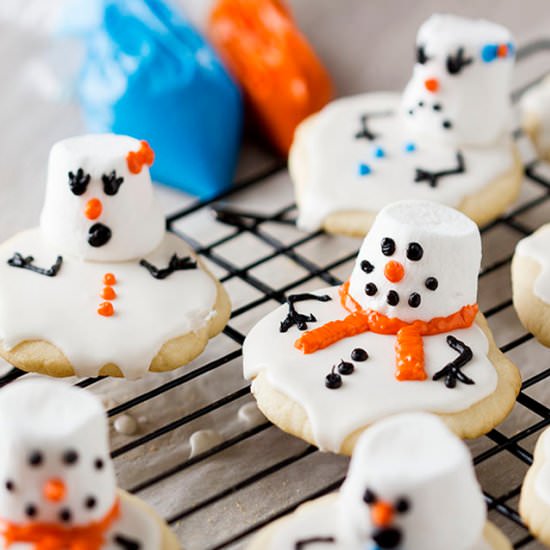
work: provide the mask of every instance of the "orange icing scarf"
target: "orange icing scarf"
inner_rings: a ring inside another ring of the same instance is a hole
[[[369,331],[379,334],[397,335],[397,340],[395,345],[396,357],[396,378],[401,381],[412,380],[425,380],[427,376],[424,367],[424,351],[422,337],[470,327],[473,323],[478,311],[477,304],[465,306],[458,311],[446,317],[437,317],[427,321],[406,322],[396,318],[390,318],[378,312],[371,310],[365,311],[349,294],[349,280],[339,290],[342,306],[351,313],[343,320],[330,321],[322,326],[304,333],[295,343],[296,348],[307,354],[323,349],[345,338],[357,335]]]
[[[120,517],[120,503],[118,499],[106,516],[102,519],[84,526],[64,528],[55,524],[31,523],[24,525],[18,525],[0,519],[0,535],[4,538],[6,549],[15,543],[29,543],[34,544],[34,550],[100,550],[105,541],[105,535],[112,525]]]

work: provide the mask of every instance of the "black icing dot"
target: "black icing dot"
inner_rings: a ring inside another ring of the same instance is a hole
[[[414,116],[414,110],[412,109],[411,108],[408,112],[408,114],[412,116],[413,114]]]
[[[368,261],[367,260],[363,260],[360,265],[363,272],[364,271],[366,273],[370,273],[374,270],[374,266]]]
[[[414,261],[419,261],[423,256],[423,250],[422,246],[418,243],[414,242],[411,242],[408,246],[406,255],[409,260]]]
[[[59,517],[60,521],[67,523],[71,521],[72,517],[72,512],[68,509],[62,509],[59,514]]]
[[[94,463],[94,466],[96,470],[102,470],[104,467],[104,460],[100,458],[97,458]]]
[[[73,449],[71,449],[66,451],[63,455],[63,462],[67,465],[73,465],[77,463],[79,458],[78,453]]]
[[[367,351],[362,348],[355,348],[351,353],[351,358],[353,361],[362,362],[368,359],[368,355]]]
[[[375,503],[377,499],[373,491],[367,488],[364,493],[363,497],[363,501],[367,504],[373,504]]]
[[[30,466],[36,467],[40,466],[43,462],[43,456],[41,452],[39,451],[32,451],[29,455],[28,460]]]
[[[426,288],[430,290],[435,291],[438,287],[438,280],[434,277],[430,277],[426,279],[425,284]]]
[[[424,103],[423,101],[419,101],[418,104],[419,107],[424,107]]]
[[[337,389],[341,387],[342,383],[342,379],[340,375],[336,373],[332,372],[326,376],[325,380],[325,384],[328,389]]]
[[[390,290],[387,295],[386,299],[388,304],[392,306],[396,306],[399,302],[399,296],[397,292],[393,290]]]
[[[5,487],[8,492],[14,492],[15,490],[15,485],[13,481],[11,480],[7,480],[5,483]]]
[[[338,370],[339,374],[347,376],[347,375],[351,375],[354,371],[354,367],[353,363],[344,361],[342,360],[338,365]]]
[[[370,296],[374,296],[377,292],[377,287],[374,283],[370,282],[372,283],[367,283],[365,287],[365,291],[366,295]]]
[[[26,513],[27,517],[32,518],[36,517],[38,512],[37,507],[33,504],[28,504],[25,508],[25,515]]]
[[[433,108],[434,111],[441,111],[442,109],[442,105],[438,103],[435,103],[432,108]]]
[[[382,252],[385,256],[390,256],[394,254],[395,252],[396,246],[394,240],[390,238],[387,237],[382,240],[381,244],[381,248]]]
[[[90,510],[95,508],[97,504],[97,500],[95,497],[91,496],[90,496],[86,498],[85,503],[84,503],[86,508]]]
[[[395,504],[395,508],[398,513],[405,513],[409,511],[411,506],[409,501],[407,498],[401,497],[403,498],[398,499],[396,503]]]
[[[416,293],[412,293],[409,297],[408,302],[409,306],[413,308],[418,308],[421,302],[421,298],[420,294]]]
[[[442,123],[443,128],[447,129],[451,129],[452,128],[452,124],[451,121],[447,120],[444,120]]]

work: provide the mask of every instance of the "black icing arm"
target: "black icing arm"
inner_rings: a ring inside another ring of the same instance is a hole
[[[175,253],[170,259],[167,267],[163,268],[158,268],[143,258],[140,262],[140,265],[146,268],[153,278],[163,280],[176,271],[197,269],[197,263],[192,260],[189,256],[179,258]]]
[[[141,550],[142,546],[139,542],[128,538],[123,535],[115,535],[113,540],[116,545],[123,550]]]
[[[308,293],[304,293],[302,294],[296,294],[288,296],[287,300],[289,311],[285,319],[280,324],[280,332],[284,333],[288,331],[292,326],[296,325],[298,329],[302,331],[307,329],[307,322],[316,322],[317,320],[313,314],[308,315],[297,312],[295,308],[295,303],[308,300],[314,300],[324,302],[330,301],[332,299],[327,295],[321,295],[321,296]]]
[[[368,113],[361,115],[360,122],[361,126],[359,131],[355,135],[355,139],[365,139],[369,141],[373,141],[380,136],[369,129],[369,119],[379,117],[387,117],[392,115],[394,113],[391,111],[381,111],[379,112]]]
[[[328,544],[335,544],[336,540],[333,536],[327,536],[325,537],[314,537],[307,539],[300,540],[295,543],[294,550],[302,550],[307,546],[311,544],[317,544],[321,543]]]
[[[21,254],[16,252],[7,262],[11,266],[17,268],[26,269],[37,274],[49,277],[55,277],[61,269],[63,258],[58,256],[54,264],[49,268],[42,268],[33,264],[34,260],[34,256],[29,256],[25,257]]]
[[[467,385],[471,385],[475,384],[474,380],[464,374],[460,369],[473,359],[473,353],[470,347],[463,342],[451,335],[449,335],[446,340],[448,345],[453,349],[459,353],[459,356],[449,363],[439,371],[433,375],[433,380],[436,381],[444,378],[446,387],[451,389],[456,387],[457,381],[461,382]]]
[[[437,187],[440,179],[447,176],[465,173],[465,163],[463,155],[459,150],[456,154],[456,160],[457,164],[454,168],[435,172],[430,171],[420,168],[416,168],[415,182],[426,182],[433,188]]]

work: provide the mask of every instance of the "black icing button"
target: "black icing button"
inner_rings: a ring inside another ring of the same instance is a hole
[[[365,287],[365,294],[368,296],[374,296],[377,292],[377,287],[374,283],[370,282],[372,283],[367,283]]]
[[[416,308],[420,306],[421,302],[421,298],[420,294],[416,293],[412,293],[409,297],[408,302],[409,306],[413,308]]]
[[[326,376],[325,380],[325,384],[328,389],[337,389],[341,387],[342,383],[342,379],[340,375],[336,373],[332,372]]]
[[[352,350],[351,354],[351,358],[353,361],[362,362],[367,360],[368,359],[368,355],[367,351],[362,348],[356,348]]]
[[[425,284],[426,288],[430,290],[435,291],[438,287],[438,280],[434,277],[430,277],[426,279]]]
[[[354,367],[353,363],[344,361],[341,361],[338,365],[338,370],[339,374],[347,376],[347,375],[351,375],[354,371]]]
[[[392,306],[396,306],[399,302],[399,296],[397,292],[393,290],[390,290],[387,295],[387,296],[386,300],[388,304]]]

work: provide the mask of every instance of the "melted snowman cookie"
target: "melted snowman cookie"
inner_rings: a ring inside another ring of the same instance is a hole
[[[519,317],[525,327],[545,346],[550,346],[550,223],[540,228],[533,234],[521,240],[517,245],[512,264],[513,302]]]
[[[364,236],[377,212],[389,203],[403,199],[419,199],[436,201],[460,209],[479,224],[486,223],[504,211],[516,198],[522,178],[522,167],[511,136],[511,108],[509,100],[509,81],[513,66],[514,48],[510,34],[506,29],[486,21],[465,19],[448,15],[433,15],[420,29],[417,40],[417,60],[412,77],[403,94],[375,93],[337,100],[298,126],[288,165],[295,184],[299,210],[298,225],[307,231],[323,227],[331,232]]]
[[[341,286],[289,297],[288,304],[269,314],[252,329],[244,344],[244,375],[252,381],[252,390],[263,413],[279,427],[326,450],[350,454],[360,433],[374,422],[398,412],[427,411],[439,414],[459,436],[476,437],[490,430],[508,415],[520,387],[520,378],[517,370],[496,347],[488,327],[476,305],[477,283],[481,254],[481,239],[476,225],[461,213],[439,204],[421,201],[403,201],[382,209],[362,246],[349,281]]]
[[[292,514],[276,522],[262,531],[251,543],[248,550],[379,550],[404,548],[413,550],[511,550],[511,544],[498,529],[486,520],[486,509],[480,488],[476,480],[468,450],[436,417],[423,413],[412,413],[383,420],[361,436],[353,455],[346,480],[338,493],[307,503]]]
[[[136,498],[117,490],[113,465],[109,454],[106,418],[100,402],[91,394],[81,389],[43,379],[34,379],[15,383],[0,392],[0,427],[2,434],[0,445],[0,474],[2,481],[2,490],[0,494],[0,548],[15,550],[78,548],[89,550],[177,550],[180,545],[164,523],[154,511]]]
[[[58,376],[82,376],[109,375],[136,378],[148,372],[170,370],[188,362],[201,352],[209,338],[220,332],[227,322],[230,307],[227,294],[181,239],[165,231],[165,222],[154,196],[148,169],[155,157],[146,143],[125,136],[90,135],[66,140],[55,145],[51,153],[46,197],[39,227],[19,234],[0,246],[0,355],[20,369]]]
[[[550,160],[550,78],[546,77],[544,80],[526,92],[520,101],[521,120],[523,128],[534,144],[540,157],[546,160]]]
[[[533,465],[528,471],[523,484],[519,507],[521,517],[535,537],[541,540],[545,545],[550,546],[550,429],[546,429],[539,438],[535,451]]]

